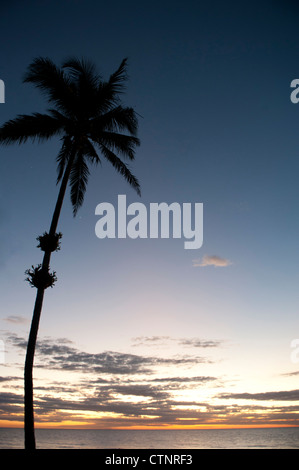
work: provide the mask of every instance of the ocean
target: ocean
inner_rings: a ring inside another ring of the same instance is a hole
[[[37,449],[191,449],[299,449],[299,427],[287,428],[240,429],[214,430],[86,430],[36,429],[36,441]],[[24,434],[23,429],[0,428],[0,449],[24,449]]]

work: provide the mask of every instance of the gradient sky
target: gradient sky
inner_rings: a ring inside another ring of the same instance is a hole
[[[106,428],[123,427],[257,426],[299,425],[299,367],[290,342],[299,337],[298,310],[299,104],[292,104],[290,82],[299,76],[299,8],[295,0],[235,1],[98,2],[89,0],[15,1],[1,3],[0,28],[0,77],[5,83],[5,103],[0,105],[1,124],[19,114],[45,111],[48,106],[39,92],[21,81],[28,65],[37,56],[49,57],[58,64],[71,55],[92,59],[105,79],[116,69],[124,57],[129,58],[129,80],[123,100],[140,114],[138,137],[142,140],[131,169],[141,182],[141,199],[106,162],[93,171],[83,206],[74,219],[67,193],[58,229],[63,233],[62,250],[52,256],[51,268],[57,272],[58,282],[54,288],[47,290],[41,319],[34,374],[37,426]],[[36,247],[36,237],[48,229],[57,195],[55,159],[59,148],[59,139],[42,144],[1,147],[0,200],[0,256],[1,290],[0,336],[5,348],[5,360],[0,366],[0,426],[23,426],[23,362],[36,291],[24,282],[24,270],[41,262],[42,254]],[[148,207],[151,202],[204,203],[204,244],[199,250],[185,250],[181,239],[99,240],[95,235],[95,208],[101,201],[116,204],[118,194],[126,194],[128,203],[139,201]]]

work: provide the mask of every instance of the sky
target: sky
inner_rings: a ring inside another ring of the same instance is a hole
[[[58,65],[71,56],[90,58],[106,80],[127,56],[129,81],[122,102],[138,112],[140,145],[130,168],[140,181],[141,197],[106,162],[92,171],[83,206],[74,219],[67,192],[58,228],[63,234],[60,251],[52,255],[51,266],[59,278],[54,288],[46,291],[39,332],[34,371],[36,427],[164,429],[224,427],[299,426],[299,403],[298,240],[299,104],[291,102],[291,81],[299,77],[298,4],[292,0],[232,1],[97,2],[89,0],[15,1],[1,3],[0,28],[0,78],[5,84],[5,103],[0,103],[0,124],[19,115],[46,111],[49,105],[32,85],[21,83],[28,66],[38,56],[50,58]],[[42,144],[30,143],[1,147],[0,200],[0,263],[1,287],[0,336],[0,427],[23,427],[23,368],[27,341],[36,292],[25,281],[25,270],[43,260],[35,238],[48,230],[57,195],[55,158],[59,150],[59,138]],[[97,204],[109,202],[117,209],[118,195],[126,195],[127,204],[140,202],[149,210],[151,203],[203,203],[203,245],[197,249],[184,249],[184,238],[99,239],[95,234]]]

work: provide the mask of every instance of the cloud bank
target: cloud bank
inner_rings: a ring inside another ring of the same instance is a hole
[[[74,343],[65,338],[55,339],[47,337],[38,339],[35,370],[35,411],[37,424],[45,426],[81,426],[100,429],[148,426],[147,428],[179,426],[209,426],[215,424],[224,426],[269,425],[299,425],[299,390],[258,392],[254,393],[222,393],[228,384],[227,378],[202,373],[207,366],[210,372],[213,365],[205,356],[191,355],[163,356],[156,351],[157,356],[106,351],[92,354],[75,347]],[[21,427],[23,423],[23,362],[19,368],[19,375],[2,377],[3,389],[0,395],[0,421],[14,423]],[[195,338],[172,338],[167,336],[135,337],[136,343],[146,343],[153,346],[161,342],[175,341],[183,347],[206,348],[214,348],[221,347],[221,342],[212,341]],[[8,333],[7,340],[11,346],[25,353],[26,340],[13,333]]]

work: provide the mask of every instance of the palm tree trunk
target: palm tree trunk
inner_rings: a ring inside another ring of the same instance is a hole
[[[35,450],[35,444],[34,421],[33,398],[33,367],[35,348],[38,329],[40,316],[42,308],[44,293],[44,289],[38,289],[37,292],[30,332],[27,349],[24,374],[25,380],[25,388],[24,400],[25,410],[24,408],[25,416],[25,449],[30,450]]]
[[[35,450],[36,446],[35,440],[34,423],[33,390],[33,367],[35,350],[40,317],[42,309],[45,288],[38,288],[36,298],[27,348],[24,371],[24,413],[25,449],[30,450]],[[75,146],[74,146],[67,165],[61,184],[50,228],[49,235],[55,235],[62,206],[75,154]],[[51,253],[50,251],[46,251],[43,258],[42,269],[48,272],[50,263]]]

